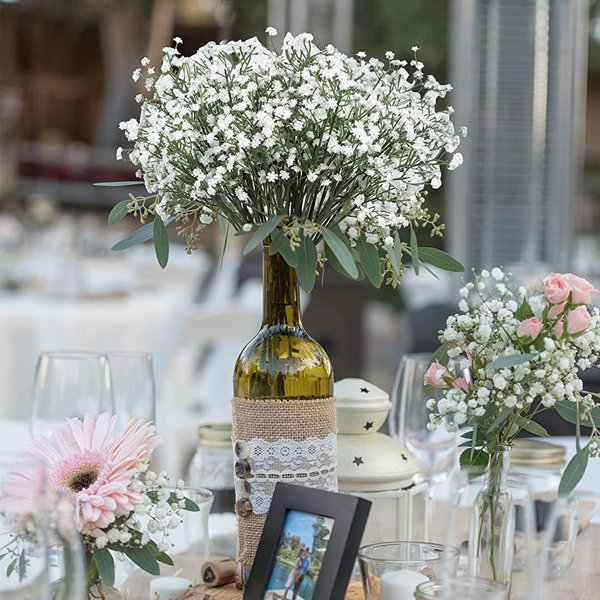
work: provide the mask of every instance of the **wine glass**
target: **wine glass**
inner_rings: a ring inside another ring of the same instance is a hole
[[[115,412],[118,416],[120,426],[124,426],[131,418],[137,417],[143,420],[155,422],[156,418],[155,409],[155,389],[153,369],[153,358],[151,353],[134,351],[111,351],[106,353],[109,369],[112,394],[115,408]]]
[[[33,409],[30,424],[31,435],[44,434],[63,423],[66,418],[77,417],[81,418],[88,412],[95,415],[105,412],[115,413],[110,387],[110,380],[106,357],[101,353],[89,351],[53,351],[40,353],[35,373],[33,389]]]
[[[432,358],[431,354],[419,353],[404,356],[397,372],[392,393],[393,405],[390,417],[390,434],[398,439],[413,455],[419,463],[419,471],[416,480],[426,481],[433,486],[445,480],[455,463],[459,435],[455,432],[448,432],[445,427],[445,418],[434,432],[427,429],[431,412],[426,405],[428,399],[433,398],[437,401],[443,397],[444,390],[425,391],[423,380]],[[458,377],[463,376],[459,358],[449,360],[448,367]]]

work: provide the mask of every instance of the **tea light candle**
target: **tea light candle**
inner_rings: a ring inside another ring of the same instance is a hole
[[[385,572],[381,577],[381,600],[414,600],[414,595],[416,588],[419,584],[429,580],[429,578],[422,574],[414,571],[403,569],[405,570],[391,571]]]
[[[159,577],[150,581],[150,593],[149,600],[177,600],[187,592],[189,588],[193,585],[191,581],[187,579],[179,577]]]

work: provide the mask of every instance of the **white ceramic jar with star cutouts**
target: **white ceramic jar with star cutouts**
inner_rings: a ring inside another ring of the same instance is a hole
[[[424,540],[425,526],[426,484],[415,485],[413,479],[418,470],[416,461],[405,447],[393,438],[379,431],[386,419],[392,405],[387,392],[363,379],[348,378],[336,382],[334,388],[338,429],[337,443],[338,463],[338,485],[341,492],[351,493],[371,500],[373,504],[363,539],[363,543],[404,539],[415,539],[414,534]]]

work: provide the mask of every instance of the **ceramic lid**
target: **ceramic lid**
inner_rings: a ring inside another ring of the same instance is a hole
[[[371,434],[377,431],[385,421],[392,405],[386,392],[380,388],[360,378],[346,378],[335,383],[334,390],[336,400],[338,431],[345,434]]]
[[[334,383],[334,390],[338,407],[358,407],[362,408],[386,406],[391,408],[391,403],[389,400],[389,394],[380,388],[360,378],[346,378]]]

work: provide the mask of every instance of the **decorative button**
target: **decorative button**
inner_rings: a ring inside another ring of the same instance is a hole
[[[245,498],[249,496],[251,492],[251,487],[248,481],[244,479],[237,479],[235,482],[235,490],[237,498]]]
[[[235,474],[238,478],[243,479],[248,479],[251,474],[251,470],[249,462],[246,460],[240,460],[235,463]]]
[[[248,517],[252,515],[252,505],[249,499],[245,498],[237,501],[235,505],[235,511],[238,516],[243,518]]]
[[[239,440],[235,444],[235,452],[236,456],[240,459],[247,459],[249,456],[249,449],[247,443],[243,441]]]

